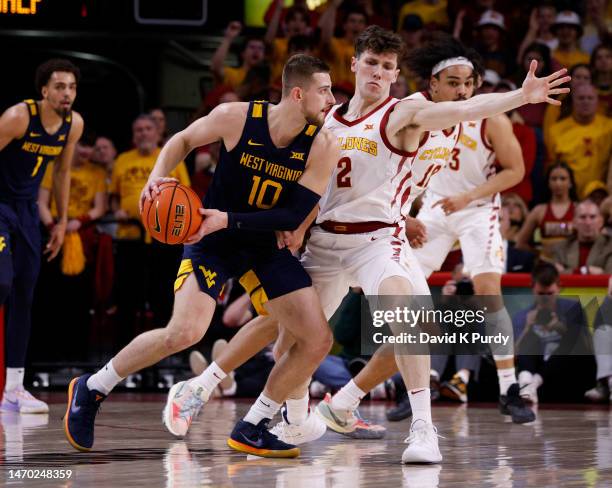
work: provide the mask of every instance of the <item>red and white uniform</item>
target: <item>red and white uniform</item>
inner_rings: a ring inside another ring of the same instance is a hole
[[[320,201],[320,212],[301,261],[308,271],[319,294],[325,313],[329,317],[335,312],[350,286],[362,288],[367,296],[379,294],[379,287],[383,280],[392,276],[400,276],[410,282],[414,295],[429,295],[429,289],[420,267],[404,237],[404,217],[417,194],[423,191],[432,176],[446,164],[458,136],[459,128],[446,132],[438,131],[424,136],[421,146],[414,152],[400,151],[392,146],[386,135],[386,127],[389,116],[398,100],[389,97],[363,117],[352,121],[344,119],[341,106],[334,107],[326,117],[325,127],[338,137],[341,147],[340,157],[326,193]],[[423,96],[418,94],[408,98]]]
[[[441,206],[432,206],[443,197],[452,197],[479,187],[495,174],[495,154],[486,137],[486,119],[473,122],[465,122],[461,125],[463,129],[458,145],[453,149],[451,160],[446,168],[439,172],[431,181],[418,217],[427,227],[428,240],[422,248],[415,250],[415,254],[427,276],[439,269],[456,241],[460,242],[465,270],[473,276],[487,272],[504,273],[504,248],[499,226],[499,216],[500,202],[499,194],[473,202],[460,211],[447,215],[442,211]]]

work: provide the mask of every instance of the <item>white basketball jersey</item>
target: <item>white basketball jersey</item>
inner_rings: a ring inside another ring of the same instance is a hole
[[[463,130],[457,145],[453,150],[451,160],[445,169],[439,172],[430,185],[430,190],[439,195],[447,197],[454,196],[474,189],[482,185],[495,174],[495,154],[486,137],[486,119],[477,121],[462,123]],[[469,207],[480,206],[496,200],[496,195],[478,201],[472,202]]]
[[[316,223],[327,221],[348,222],[357,222],[378,221],[392,224],[400,221],[401,202],[410,186],[410,154],[395,149],[390,145],[385,132],[390,110],[399,100],[389,97],[363,117],[350,122],[342,117],[341,105],[333,107],[327,116],[324,126],[338,138],[341,147],[340,158],[327,190],[320,201],[320,210]]]
[[[399,100],[390,97],[365,116],[353,121],[345,120],[339,110],[340,106],[334,106],[326,118],[325,127],[338,137],[341,147],[340,158],[327,190],[320,202],[320,211],[316,221],[358,222],[375,221],[389,223],[400,223],[408,213],[413,200],[424,191],[432,177],[446,165],[460,133],[460,126],[444,131],[435,131],[424,134],[418,149],[412,152],[403,151],[393,147],[386,135],[387,122],[393,107]],[[406,99],[428,98],[423,93],[417,93]]]
[[[403,203],[402,212],[402,216],[407,216],[413,201],[430,186],[434,184],[449,162],[454,149],[462,133],[462,123],[456,126],[445,130],[430,131],[423,134],[418,148],[414,156],[411,168],[412,174],[412,184],[409,198]],[[428,92],[418,92],[404,99],[424,99],[431,100]]]

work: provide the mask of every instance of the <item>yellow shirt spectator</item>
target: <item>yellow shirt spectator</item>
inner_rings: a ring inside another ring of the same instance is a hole
[[[550,131],[549,157],[551,161],[559,160],[567,162],[574,172],[579,199],[586,198],[585,189],[588,183],[595,180],[606,181],[608,166],[612,149],[612,119],[598,114],[590,124],[579,124],[570,116],[554,124]]]
[[[425,26],[429,26],[430,24],[434,24],[438,27],[448,27],[449,23],[449,19],[447,13],[447,0],[441,0],[435,3],[425,0],[417,0],[407,3],[402,7],[399,14],[398,31],[401,29],[403,23],[404,17],[411,14],[420,16]]]
[[[119,196],[119,207],[127,212],[130,218],[140,219],[138,206],[140,194],[154,166],[161,149],[157,147],[150,155],[142,155],[135,149],[120,154],[115,163],[112,175],[110,192]],[[177,167],[168,175],[178,179],[181,184],[190,186],[190,179],[185,164],[181,161]],[[117,232],[117,238],[132,239],[139,237],[139,230],[130,225],[120,225]]]
[[[568,69],[577,64],[589,64],[590,60],[590,56],[586,53],[582,51],[577,49],[569,52],[565,51],[561,51],[557,49],[552,53],[552,57],[560,63],[564,67]]]
[[[233,68],[235,67],[227,67],[227,66],[223,68],[224,77],[222,84],[230,86],[232,89],[236,89],[244,80],[246,76],[247,72],[244,67]]]
[[[352,58],[355,54],[354,43],[348,41],[343,38],[332,37],[326,49],[326,55],[325,59],[328,63],[331,69],[331,79],[334,84],[345,82],[350,82],[353,86],[355,83],[354,74],[351,70],[351,62]]]
[[[68,213],[68,219],[75,219],[84,216],[93,207],[96,194],[100,192],[106,193],[106,171],[101,167],[88,161],[84,163],[71,168],[71,176]],[[53,163],[50,163],[47,168],[41,184],[41,187],[52,192],[53,180]],[[55,199],[51,198],[50,210],[53,217],[57,217],[57,211]]]

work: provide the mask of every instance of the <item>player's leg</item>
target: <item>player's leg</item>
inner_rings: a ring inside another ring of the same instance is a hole
[[[520,390],[516,375],[514,360],[514,340],[512,322],[504,303],[501,287],[501,276],[504,270],[503,251],[503,243],[499,227],[498,211],[496,207],[480,207],[482,208],[467,209],[455,216],[457,232],[459,234],[465,269],[470,273],[474,286],[474,291],[482,308],[486,310],[485,319],[485,329],[487,334],[493,336],[500,334],[508,338],[506,345],[491,345],[491,351],[496,364],[500,391],[500,411],[505,415],[510,415],[514,423],[525,423],[535,420],[535,415],[520,397]]]
[[[267,306],[273,316],[282,317],[281,327],[286,327],[296,341],[273,367],[264,390],[243,419],[237,423],[228,440],[228,445],[239,451],[266,457],[294,457],[299,455],[299,449],[294,446],[278,440],[276,436],[267,431],[267,425],[296,386],[303,384],[308,380],[318,365],[329,351],[333,341],[332,335],[319,303],[317,295],[313,287],[309,286],[277,296],[277,292],[270,292],[271,298]],[[274,285],[271,279],[261,278],[265,289],[271,289]],[[298,269],[285,278],[296,278]],[[262,269],[264,273],[268,272],[268,278],[273,274]],[[295,284],[301,283],[298,275]],[[306,274],[298,263],[299,270]]]
[[[175,300],[172,318],[166,327],[145,332],[137,337],[125,347],[101,369],[93,375],[85,375],[71,380],[68,393],[68,405],[64,421],[64,429],[67,437],[72,446],[79,450],[88,451],[93,446],[95,417],[101,403],[115,386],[127,375],[154,364],[166,357],[187,348],[201,340],[212,319],[216,304],[215,299],[228,276],[221,264],[215,267],[208,265],[205,269],[216,269],[215,279],[208,277],[208,284],[202,267],[195,267],[191,260],[184,260],[180,271],[180,276],[175,285]],[[202,401],[198,391],[184,391],[180,401],[173,406],[180,414],[181,421],[169,428],[179,431],[187,428]],[[183,387],[182,382],[173,387]]]
[[[2,253],[7,255],[6,263],[11,262],[6,273],[7,279],[12,265],[12,286],[6,302],[6,325],[5,342],[6,382],[1,409],[17,411],[23,413],[45,413],[49,411],[47,404],[33,397],[23,386],[25,361],[31,330],[31,314],[34,291],[40,268],[41,258],[41,240],[37,206],[29,203],[20,203],[15,207],[15,211],[10,217],[19,218],[19,224],[13,226],[12,242],[7,243]],[[9,227],[5,225],[2,234],[7,241]]]

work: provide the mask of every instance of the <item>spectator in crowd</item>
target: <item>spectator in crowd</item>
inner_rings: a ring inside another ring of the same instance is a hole
[[[550,147],[550,130],[555,123],[571,115],[573,103],[573,93],[577,86],[584,83],[588,84],[592,84],[592,77],[589,65],[585,64],[578,64],[571,67],[569,71],[571,78],[570,84],[571,92],[565,95],[561,95],[558,99],[562,101],[562,106],[547,104],[544,114],[543,125],[543,133],[545,146]]]
[[[241,84],[236,88],[236,92],[242,101],[260,100],[264,100],[268,98],[271,81],[271,72],[270,65],[266,63],[260,63],[250,68]]]
[[[612,236],[602,234],[603,220],[599,206],[590,200],[584,200],[576,206],[574,221],[575,236],[557,244],[552,249],[554,262],[559,272],[567,274],[612,274]]]
[[[592,71],[593,79],[593,84],[597,87],[599,98],[599,112],[607,116],[612,116],[612,43],[610,44],[602,44],[596,47],[592,53],[590,66]]]
[[[281,77],[284,64],[290,56],[288,46],[292,38],[296,36],[307,36],[310,32],[310,26],[309,11],[303,7],[292,7],[285,12],[283,26],[284,37],[279,36],[280,19],[283,12],[284,0],[272,0],[274,11],[268,26],[264,40],[268,50],[272,73],[271,77],[273,81],[278,81]]]
[[[612,277],[609,278],[608,285],[608,291],[601,306],[597,311],[594,324],[593,340],[597,369],[597,383],[595,387],[585,392],[585,398],[590,401],[599,403],[609,401],[612,405]]]
[[[602,42],[610,42],[612,35],[612,3],[606,0],[586,0],[586,19],[583,23],[584,33],[581,38],[580,43],[582,50],[588,53],[592,53],[595,47]]]
[[[534,44],[545,45],[548,49],[550,59],[550,51],[556,50],[558,46],[558,39],[551,30],[556,18],[556,8],[553,2],[545,1],[532,9],[529,21],[529,28],[519,48],[517,58],[517,63],[523,65],[527,53],[530,47]]]
[[[500,213],[500,230],[503,241],[505,273],[525,273],[530,272],[533,268],[536,256],[533,252],[518,249],[513,241],[509,240],[511,228],[510,211],[508,206],[502,206]]]
[[[573,172],[565,162],[558,162],[548,167],[546,175],[547,185],[545,197],[546,203],[536,205],[528,215],[517,237],[517,248],[525,250],[539,249],[541,256],[548,259],[552,259],[552,246],[565,241],[573,234],[573,226],[575,210],[576,193]]]
[[[105,179],[107,185],[110,185],[111,177],[115,159],[117,155],[117,151],[113,142],[110,138],[103,136],[97,136],[91,157],[91,161],[95,164],[97,164],[103,168],[106,176]]]
[[[369,0],[353,0],[354,4],[362,9],[365,13],[368,19],[368,25],[377,25],[389,30],[395,30],[394,19],[394,15],[397,9],[394,11],[390,1]]]
[[[477,37],[476,48],[482,57],[486,68],[494,70],[503,78],[507,77],[513,73],[514,67],[514,59],[506,49],[504,39],[506,28],[504,16],[499,12],[492,10],[488,10],[483,13],[477,24]]]
[[[522,82],[528,72],[530,63],[535,60],[539,63],[536,72],[536,76],[541,77],[547,76],[553,72],[551,63],[550,50],[546,45],[538,43],[532,43],[525,48],[523,57],[519,61],[519,69],[516,76],[512,79],[516,82]],[[530,127],[541,127],[543,123],[546,108],[549,104],[543,103],[538,104],[530,104],[516,109],[515,113],[519,115],[526,125]],[[554,104],[549,106],[557,108]]]
[[[454,18],[453,35],[456,38],[469,45],[473,45],[476,40],[474,36],[477,32],[477,25],[483,14],[487,11],[497,9],[496,0],[477,0],[473,2],[465,2],[461,0],[450,0],[448,10],[450,18]]]
[[[482,84],[478,90],[478,94],[493,93],[501,80],[501,78],[497,72],[491,69],[486,69],[484,75],[482,79]]]
[[[164,112],[161,108],[154,108],[149,111],[149,115],[152,117],[156,124],[157,129],[159,134],[159,146],[162,147],[169,138],[167,127],[167,121],[166,116]]]
[[[196,150],[194,172],[191,179],[192,183],[192,188],[198,195],[203,200],[212,181],[219,158],[220,142],[214,142],[216,143],[201,147]]]
[[[333,36],[336,21],[337,11],[344,0],[331,0],[327,8],[320,18],[319,25],[321,32],[321,54],[323,58],[330,66],[331,70],[330,74],[333,83],[349,82],[354,85],[354,76],[351,70],[351,61],[354,56],[354,44],[355,40],[367,25],[368,20],[365,12],[362,8],[352,6],[344,11],[344,21],[342,25],[343,37],[337,37]]]
[[[111,196],[111,207],[114,217],[121,222],[117,230],[116,277],[116,296],[120,328],[119,343],[124,343],[135,334],[134,327],[143,326],[137,323],[136,318],[142,316],[148,297],[154,310],[156,321],[165,321],[170,312],[172,301],[172,286],[180,258],[181,249],[176,246],[164,246],[154,241],[150,245],[151,237],[142,235],[138,205],[141,190],[146,183],[161,150],[158,145],[159,132],[153,118],[147,114],[141,114],[132,123],[133,149],[119,155],[114,165],[110,190]],[[189,185],[190,181],[185,164],[182,163],[169,175],[178,179],[182,184]],[[155,269],[155,280],[145,280],[149,269]],[[143,282],[155,284],[150,291],[143,286]],[[149,258],[155,263],[154,267],[148,265]]]
[[[585,316],[579,301],[559,298],[560,287],[559,274],[555,266],[549,263],[541,263],[532,272],[532,290],[534,297],[534,304],[527,308],[516,313],[513,318],[513,324],[518,356],[517,365],[522,395],[524,399],[533,403],[538,403],[538,388],[542,388],[540,392],[543,399],[549,401],[580,401],[583,397],[587,378],[591,378],[595,371],[592,353],[592,344]]]
[[[582,199],[586,198],[586,185],[593,180],[606,181],[612,148],[612,119],[601,115],[597,113],[598,99],[597,92],[594,86],[590,84],[580,84],[574,90],[572,97],[572,111],[571,116],[561,120],[552,126],[550,130],[549,160],[553,161],[558,160],[566,161],[574,172],[578,197]]]
[[[599,206],[608,197],[609,193],[608,186],[601,181],[594,180],[586,184],[585,191],[585,198],[592,201]]]
[[[296,7],[305,9],[309,9],[307,0],[293,0],[291,7],[282,7],[280,21],[281,25],[284,23],[285,17],[291,8]],[[270,24],[277,7],[277,3],[273,0],[270,3],[264,15],[264,21],[266,25]],[[314,10],[309,11],[310,30],[315,30],[318,24],[320,6]]]
[[[569,10],[564,10],[557,14],[552,30],[558,39],[558,45],[557,49],[553,50],[552,56],[558,63],[567,68],[576,64],[589,62],[589,55],[580,49],[579,44],[579,39],[583,32],[581,20],[578,14]]]
[[[410,2],[406,2],[402,7],[399,13],[398,32],[403,29],[406,17],[411,16],[419,17],[422,23],[428,30],[447,30],[450,24],[447,12],[447,0],[415,0]]]
[[[520,196],[515,193],[504,193],[502,196],[502,209],[506,209],[509,217],[509,227],[506,233],[506,237],[509,242],[516,243],[516,238],[528,214],[528,208],[524,200]]]
[[[91,317],[89,312],[94,302],[94,274],[96,267],[96,235],[95,226],[87,225],[103,216],[106,208],[106,193],[105,170],[91,161],[95,139],[91,132],[86,131],[76,145],[71,167],[70,177],[71,182],[68,206],[68,221],[61,262],[55,261],[43,263],[39,287],[45,291],[39,294],[43,302],[52,301],[46,308],[46,319],[52,323],[61,323],[65,334],[71,337],[71,341],[54,341],[49,337],[56,347],[57,360],[87,361],[90,348],[89,339]],[[53,227],[57,214],[55,200],[51,198],[53,191],[53,163],[49,163],[39,190],[38,205],[41,221],[49,230]]]
[[[404,42],[405,49],[403,54],[406,54],[422,46],[427,35],[420,16],[413,14],[409,14],[404,17],[399,33]],[[406,58],[403,56],[399,63],[401,72],[400,76],[404,77],[408,84],[408,95],[426,88],[426,84],[429,80],[420,80],[418,76],[411,72],[409,68],[406,64]]]
[[[225,31],[223,40],[215,52],[211,60],[211,68],[217,84],[227,85],[235,90],[244,80],[249,70],[264,61],[265,51],[265,46],[264,42],[261,38],[254,36],[248,36],[244,39],[240,52],[241,65],[238,67],[232,67],[224,66],[228,52],[233,42],[242,30],[242,24],[237,21],[232,21],[228,25]]]
[[[411,94],[408,82],[404,75],[400,74],[397,78],[396,83],[391,84],[390,91],[390,96],[395,98],[402,99]]]

